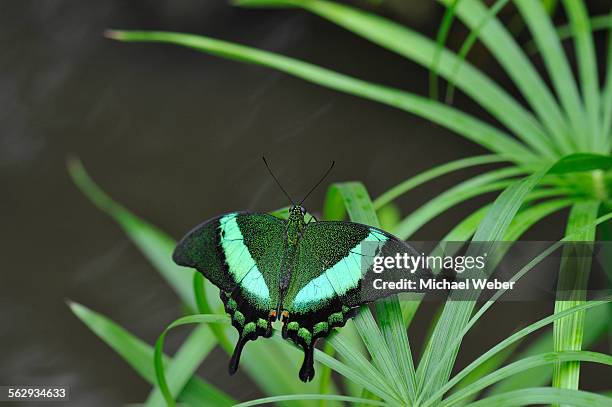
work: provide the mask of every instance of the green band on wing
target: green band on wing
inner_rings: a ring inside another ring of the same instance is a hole
[[[314,303],[334,297],[335,295],[339,296],[356,287],[362,277],[362,272],[369,268],[377,251],[388,239],[385,235],[375,229],[371,229],[369,234],[366,238],[349,250],[348,254],[329,269],[303,287],[297,294],[294,301],[294,306],[296,310],[305,310]]]
[[[244,243],[243,236],[236,219],[237,214],[230,214],[223,217],[219,220],[220,224],[219,229],[221,245],[224,253],[229,270],[236,282],[249,294],[253,295],[258,300],[264,302],[263,306],[269,308],[270,292],[262,274],[258,268],[247,247]]]

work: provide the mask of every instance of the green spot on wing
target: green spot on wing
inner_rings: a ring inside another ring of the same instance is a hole
[[[328,320],[329,324],[333,325],[342,323],[344,319],[343,314],[340,312],[336,312],[338,313],[332,313],[328,318]]]
[[[266,320],[262,318],[258,318],[257,321],[257,326],[260,328],[266,329],[267,327],[267,322]]]
[[[244,316],[240,311],[236,311],[233,315],[233,319],[241,325],[244,325],[245,321],[245,317]]]
[[[256,325],[254,322],[250,322],[245,325],[243,330],[242,335],[245,336],[256,331]]]
[[[317,334],[323,332],[327,332],[329,328],[329,324],[326,322],[320,322],[316,324],[315,325],[313,331],[313,332],[316,336]]]
[[[312,339],[312,334],[305,328],[300,328],[298,331],[298,337],[302,338],[308,345],[311,343]]]

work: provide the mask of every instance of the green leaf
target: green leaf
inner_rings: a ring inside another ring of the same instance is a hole
[[[514,167],[509,167],[491,171],[474,177],[458,184],[454,186],[430,200],[422,206],[414,211],[400,222],[392,232],[402,239],[407,239],[415,232],[429,221],[444,211],[454,206],[459,203],[479,195],[505,188],[513,182],[508,178],[524,173],[524,170]]]
[[[265,394],[276,395],[287,393],[298,394],[316,392],[320,386],[318,374],[310,383],[304,383],[297,379],[297,370],[303,360],[303,352],[292,346],[286,340],[281,343],[274,341],[259,340],[250,342],[241,357],[240,367],[247,372],[249,376],[262,390]],[[304,402],[300,405],[308,406],[316,404]],[[292,366],[296,370],[288,370],[288,366]],[[293,402],[294,406],[301,403]],[[226,328],[233,331],[233,327]]]
[[[308,394],[293,394],[291,395],[268,397],[250,401],[237,404],[233,407],[245,407],[273,403],[281,401],[310,400],[326,400],[353,403],[358,403],[377,406],[386,406],[387,404],[383,402],[361,398],[338,395]]]
[[[492,396],[468,405],[470,407],[506,407],[521,406],[537,404],[566,403],[575,407],[612,406],[612,399],[598,394],[583,391],[548,388],[527,388],[519,390]]]
[[[422,297],[420,295],[418,299],[416,299],[411,294],[405,295],[399,294],[398,297],[400,300],[401,313],[402,315],[404,325],[408,331],[412,321],[420,305]]]
[[[319,369],[319,376],[320,374],[318,393],[322,395],[328,394],[330,393],[331,373],[331,367],[324,365]],[[326,342],[323,348],[323,352],[331,356],[334,354],[334,350],[330,343]],[[326,403],[325,400],[321,400],[319,406],[321,407],[325,407]]]
[[[367,307],[363,307],[361,311],[354,317],[354,322],[361,337],[377,369],[385,378],[392,377],[399,379],[391,382],[394,398],[401,400],[405,396],[400,386],[407,379],[401,377],[398,365],[392,355],[391,351],[374,319],[372,314]]]
[[[161,231],[140,219],[114,201],[93,182],[78,159],[69,159],[68,164],[69,172],[75,183],[95,205],[111,216],[122,228],[177,293],[183,302],[193,311],[204,304],[196,304],[195,294],[203,295],[194,290],[193,282],[195,271],[191,269],[178,266],[170,259],[176,242]],[[264,341],[258,341],[249,345],[249,351],[243,355],[241,364],[256,383],[265,391],[270,394],[277,394],[289,389],[296,393],[300,393],[316,389],[318,385],[318,377],[307,385],[295,380],[286,374],[286,364],[298,364],[300,360],[300,353],[293,348]],[[223,307],[219,308],[218,290],[206,281],[204,291],[210,310],[221,313]],[[262,366],[266,366],[266,375],[259,374]],[[225,341],[220,343],[226,350],[231,348]],[[276,354],[279,358],[267,358],[268,354]],[[223,334],[227,338],[227,332]]]
[[[500,382],[489,391],[489,394],[497,394],[522,388],[532,386],[537,386],[549,384],[552,376],[552,368],[543,367],[545,368],[537,368],[515,375]],[[593,344],[607,332],[608,322],[610,320],[609,307],[595,307],[587,311],[583,344],[586,349]],[[519,359],[535,355],[553,350],[553,340],[552,329],[542,335],[517,356]]]
[[[530,30],[542,55],[553,84],[565,111],[573,126],[573,131],[577,134],[588,127],[584,108],[568,61],[565,55],[560,41],[550,18],[540,1],[520,0],[515,2]],[[574,134],[567,134],[561,142],[566,153],[572,150],[572,139],[579,143],[581,148],[588,148],[588,137],[570,137]],[[581,143],[584,139],[587,143]]]
[[[175,243],[171,238],[156,228],[133,215],[126,209],[114,201],[92,181],[80,161],[71,158],[68,162],[69,172],[75,183],[88,198],[99,208],[108,214],[122,227],[125,232],[177,293],[183,302],[191,309],[195,309],[196,305],[192,284],[187,282],[195,277],[193,270],[182,268],[173,263],[171,258]],[[186,384],[189,377],[214,346],[215,341],[210,329],[203,327],[195,331],[185,343],[186,347],[181,349],[177,355],[177,363],[170,368],[170,385],[175,395]],[[149,397],[150,405],[158,405],[161,399],[159,393],[156,389]]]
[[[444,175],[460,170],[474,166],[483,165],[502,162],[507,160],[500,156],[496,155],[484,155],[465,158],[445,163],[420,173],[398,184],[384,193],[374,200],[373,204],[376,209],[381,208],[404,194],[421,185],[429,181]]]
[[[193,285],[194,289],[194,294],[197,306],[197,309],[200,314],[214,314],[214,313],[209,304],[206,293],[204,276],[197,271],[194,275]],[[214,335],[219,345],[229,354],[233,351],[233,347],[229,341],[223,327],[216,324],[211,324],[210,329]]]
[[[584,99],[587,115],[589,119],[589,125],[588,129],[591,136],[591,149],[597,151],[603,139],[603,134],[601,133],[599,111],[600,107],[599,90],[599,83],[596,57],[588,13],[586,6],[582,0],[563,0],[563,4],[570,21],[570,26],[572,30],[578,65],[578,70],[581,84],[582,94]]]
[[[513,241],[521,235],[534,224],[551,213],[571,204],[570,200],[554,200],[539,204],[518,213],[511,223],[504,239],[506,241]],[[457,384],[457,389],[464,387],[486,374],[496,369],[511,355],[514,350],[514,346],[510,346],[476,368]],[[448,236],[443,240],[452,241],[463,241],[469,239],[475,230],[480,221],[472,225],[471,217],[478,219],[484,217],[488,207],[484,207],[472,214],[472,216],[465,219],[467,225],[464,234],[460,234],[462,225],[458,225],[457,230],[452,232],[454,236]],[[552,349],[551,345],[548,349]]]
[[[400,376],[399,378],[407,389],[407,396],[408,400],[414,400],[416,397],[416,375],[412,357],[411,348],[409,343],[401,305],[397,297],[396,297],[377,302],[376,307],[380,328],[389,347],[399,367]]]
[[[552,211],[553,209],[551,208],[557,208],[562,205],[556,202],[556,206],[552,205],[549,205],[551,209],[548,209],[548,211]],[[364,206],[361,205],[357,205],[356,204],[357,210],[361,210]],[[346,189],[350,189],[351,190],[356,188],[356,186],[352,184],[350,188],[347,187]],[[354,203],[359,203],[359,200],[350,200],[351,203],[356,202]],[[528,224],[527,220],[520,223],[523,224]],[[338,217],[343,217],[343,214],[339,214]],[[534,219],[534,217],[532,216],[528,218],[530,219]],[[542,209],[539,210],[545,212],[547,212]],[[563,204],[567,206],[567,203]],[[366,208],[368,206],[366,205],[365,205]]]
[[[436,389],[442,387],[450,375],[460,343],[455,340],[469,321],[475,302],[476,301],[447,301],[442,314],[429,343],[417,371],[418,382],[421,395],[425,397],[431,397],[431,389]],[[504,235],[512,219],[523,203],[526,196],[541,179],[546,171],[541,171],[513,184],[501,193],[487,213],[485,218],[476,231],[472,241],[481,242],[491,242],[500,241]],[[440,360],[443,354],[448,356],[444,361]]]
[[[539,221],[552,213],[572,204],[574,201],[567,199],[553,199],[527,208],[518,212],[510,224],[503,240],[509,242],[517,239],[532,226]],[[440,254],[451,255],[455,253],[459,248],[458,246],[452,249],[445,247],[443,242],[449,241],[451,242],[466,241],[473,235],[490,208],[489,204],[466,218],[444,237],[440,243],[432,252]],[[525,203],[541,198],[542,196],[541,192],[549,192],[547,191],[534,191],[526,196]],[[438,269],[432,269],[433,272],[437,273]]]
[[[568,136],[569,132],[565,118],[551,93],[542,79],[512,36],[497,18],[491,17],[485,26],[481,28],[479,37],[482,42],[495,57],[511,78],[542,122],[556,140],[561,140]],[[463,0],[456,7],[457,16],[472,30],[477,29],[481,21],[487,17],[488,9],[480,0]],[[449,4],[450,0],[438,0],[444,4]]]
[[[487,391],[489,395],[499,394],[510,391],[522,388],[549,385],[552,375],[552,367],[547,365],[528,370],[514,375],[502,380]],[[531,342],[528,345],[524,350],[513,356],[512,361],[514,361],[552,351],[553,347],[552,330],[548,329]],[[606,307],[596,307],[589,310],[588,312],[606,310]]]
[[[354,324],[352,320],[346,322],[346,324],[341,331],[340,337],[346,341],[351,351],[365,356],[367,352]],[[358,384],[344,376],[342,376],[345,392],[349,395],[355,396],[357,397],[362,395],[363,391],[363,386]],[[340,356],[341,360],[346,361],[342,356]]]
[[[607,136],[604,142],[604,151],[609,152],[611,142],[610,138],[612,135],[611,131],[612,127],[612,11],[608,16],[608,22],[610,29],[608,35],[608,46],[606,66],[607,66],[607,75],[605,84],[603,89],[602,100],[602,135]]]
[[[74,182],[93,204],[113,218],[122,228],[127,235],[173,289],[184,303],[192,310],[196,309],[192,283],[194,271],[177,265],[172,260],[172,254],[175,244],[174,240],[160,230],[137,217],[111,198],[90,178],[82,164],[77,158],[68,159],[68,171]]]
[[[438,82],[437,73],[440,56],[443,49],[454,18],[454,8],[459,0],[454,0],[446,9],[436,37],[437,49],[430,67],[429,84],[429,94],[431,99],[438,99]]]
[[[203,325],[195,328],[176,353],[171,364],[164,363],[167,374],[167,384],[170,392],[174,398],[178,397],[182,390],[194,374],[201,363],[215,346],[216,342],[209,326]],[[147,407],[160,406],[165,406],[164,398],[160,389],[156,388],[149,395],[145,404]]]
[[[114,350],[142,377],[154,386],[156,380],[153,362],[154,350],[148,344],[134,336],[106,317],[89,309],[79,303],[69,302],[70,307],[77,317]],[[201,405],[225,407],[234,403],[232,399],[216,388],[198,378],[190,378],[179,396],[179,400],[192,402]],[[203,326],[194,331],[188,340],[194,342],[203,340],[201,333],[208,330],[207,326]],[[164,364],[174,370],[176,359],[164,358]]]
[[[477,27],[471,30],[470,33],[463,43],[458,54],[458,58],[454,66],[452,75],[450,76],[445,99],[447,103],[451,103],[453,98],[455,78],[461,66],[465,62],[467,55],[478,38],[481,30],[487,24],[489,20],[496,16],[505,6],[509,0],[497,0],[489,10],[487,14],[480,22]]]
[[[605,15],[596,15],[590,17],[590,25],[593,32],[612,28],[612,20],[610,20],[609,15],[603,14]],[[571,25],[567,24],[563,25],[556,26],[556,33],[560,40],[564,40],[573,36]],[[529,41],[525,43],[524,47],[529,54],[536,53],[539,51],[536,45],[533,41]]]
[[[596,15],[590,17],[590,25],[593,32],[607,29],[612,28],[612,20],[610,20],[609,15]],[[561,25],[556,27],[556,33],[560,40],[564,40],[568,38],[572,37],[572,30],[570,25],[566,24],[567,25]],[[529,54],[535,54],[539,52],[539,50],[536,45],[534,41],[529,41],[525,43],[524,47]]]
[[[376,211],[382,230],[390,230],[398,224],[401,219],[401,212],[399,208],[395,203],[391,202],[383,206]]]
[[[501,351],[508,346],[537,330],[554,322],[554,321],[571,314],[577,312],[612,302],[612,297],[607,297],[598,301],[591,301],[546,317],[520,330],[503,340],[488,351],[479,357],[451,379],[441,386],[423,403],[423,407],[436,403],[439,398],[453,387],[471,372],[491,357]],[[461,338],[468,331],[464,330],[454,342],[459,342]],[[482,314],[472,317],[472,321],[476,321]],[[491,304],[495,301],[487,301],[487,304]],[[529,268],[534,267],[531,263]]]
[[[319,351],[315,351],[315,359],[324,364],[348,379],[360,385],[374,394],[389,402],[399,403],[395,394],[387,379],[359,352],[352,348],[341,333],[333,335],[328,339],[329,343],[333,346],[337,353],[347,361],[348,365],[341,362],[331,356]]]
[[[380,331],[370,312],[365,307],[354,320],[360,334],[375,364],[384,376],[397,378],[395,390],[403,400],[413,400],[415,396],[415,374],[405,326],[403,322],[400,304],[396,296],[378,301],[376,307],[380,325]],[[329,215],[331,211],[334,217],[343,217],[342,211],[333,212],[331,207],[341,200],[351,220],[373,226],[379,226],[374,207],[364,186],[360,183],[348,182],[349,183],[334,184],[329,188],[325,211]]]
[[[361,393],[361,398],[364,398],[370,400],[381,400],[377,396],[373,394],[366,389],[362,389],[364,390]],[[362,404],[358,406],[361,407],[366,406],[366,404]]]
[[[562,311],[558,314],[554,314],[535,323],[512,335],[473,362],[451,380],[442,385],[435,393],[425,404],[426,405],[433,403],[447,391],[449,390],[480,364],[491,356],[510,344],[541,327],[573,312],[580,311],[584,309],[588,309],[595,305],[599,305],[610,301],[607,297],[600,302],[593,302],[580,305],[569,310]],[[442,354],[439,365],[433,369],[435,373],[447,367],[446,361],[452,360],[456,347],[461,343],[462,339],[469,330],[478,320],[497,300],[506,290],[500,289],[482,306],[457,335],[452,344]],[[539,254],[513,276],[510,281],[517,281],[546,257],[562,246],[563,242],[570,241],[576,236],[568,235]],[[599,218],[591,225],[584,228],[585,230],[608,221],[612,218],[612,214],[608,214]],[[425,389],[432,386],[432,381],[425,383]]]
[[[460,241],[466,241],[471,237],[489,209],[488,205],[482,208],[481,208],[465,218],[452,229],[442,240],[442,242],[447,241],[453,242]],[[405,295],[400,294],[402,313],[405,324],[408,328],[420,305],[422,298],[415,299],[411,294]],[[405,299],[405,297],[409,297],[409,299]],[[427,335],[428,339],[431,335]]]
[[[570,205],[572,201],[559,199],[542,203],[518,213],[509,226],[504,240],[511,241],[523,234],[530,227],[538,221],[556,211]],[[472,236],[491,206],[487,205],[473,213],[458,224],[442,239],[442,242],[447,241],[466,241]],[[410,320],[418,306],[419,301],[406,301],[413,313],[409,315]],[[534,199],[538,199],[541,194],[531,193],[525,199],[526,202]],[[434,249],[433,252],[440,249],[440,246]],[[451,254],[447,247],[446,254]],[[401,306],[404,307],[404,301]],[[504,360],[504,357],[499,360]]]
[[[517,214],[512,221],[504,237],[503,241],[514,241],[520,238],[531,226],[553,213],[571,205],[574,201],[567,199],[556,199],[537,204],[537,205],[527,208]]]
[[[334,348],[339,356],[344,357],[348,364],[343,363],[334,357],[315,349],[315,360],[329,367],[344,377],[370,391],[383,399],[393,405],[399,405],[387,380],[359,351],[355,349],[347,339],[344,330],[334,333],[328,337],[328,341]],[[282,343],[284,346],[297,349],[296,345],[290,343],[283,339],[279,333],[275,332],[272,338],[278,343]]]
[[[380,227],[374,206],[370,199],[369,194],[361,182],[345,182],[343,183],[334,183],[328,189],[325,201],[324,214],[325,218],[330,220],[343,219],[347,212],[349,217],[352,221],[376,227]]]
[[[591,258],[587,256],[575,259],[571,256],[563,256],[567,260],[562,263],[558,279],[558,286],[563,287],[567,290],[570,283],[574,291],[571,300],[556,300],[555,305],[555,313],[570,308],[585,302],[586,298],[585,290],[588,284],[588,275],[586,271],[591,269]],[[588,227],[596,220],[600,202],[594,201],[587,201],[575,204],[570,212],[566,229],[566,235],[575,235],[575,241],[581,241],[592,242],[595,237],[596,230],[594,226]],[[580,350],[582,345],[585,313],[580,312],[556,321],[553,328],[554,346],[555,351]],[[553,373],[553,386],[572,389],[578,389],[580,365],[577,361],[555,365]],[[577,273],[580,278],[574,278]]]
[[[563,362],[581,361],[612,365],[612,356],[597,352],[577,351],[567,351],[565,352],[550,352],[532,356],[512,363],[489,374],[448,397],[441,403],[441,407],[450,406],[467,397],[475,394],[487,387],[503,379],[526,370],[540,366]]]
[[[459,382],[452,391],[452,397],[467,390],[464,389],[470,388],[481,379],[492,373],[495,373],[513,353],[520,344],[521,341],[517,341],[504,349],[487,360],[474,369]],[[470,391],[460,398],[461,404],[466,404],[478,397],[479,389],[475,389],[474,391]],[[447,403],[449,399],[445,399],[442,403],[443,404]]]
[[[353,32],[372,42],[422,65],[429,69],[438,57],[437,72],[448,79],[454,75],[458,87],[476,101],[516,134],[526,144],[531,146],[546,157],[553,157],[553,149],[549,144],[546,135],[541,127],[528,112],[499,86],[476,68],[468,63],[464,63],[461,70],[454,74],[453,69],[459,59],[452,51],[439,48],[436,42],[391,20],[334,2],[312,0],[308,1],[292,0],[239,0],[236,4],[252,6],[292,6],[301,7]],[[456,0],[449,0],[444,3],[450,7]]]
[[[170,43],[180,45],[226,58],[273,68],[319,85],[392,106],[430,120],[454,131],[466,138],[492,151],[511,157],[516,162],[533,164],[538,161],[532,153],[505,133],[472,116],[438,102],[407,92],[367,82],[301,61],[272,53],[207,37],[186,34],[167,32],[125,31],[107,31],[107,37],[124,41],[140,41]],[[495,106],[501,106],[501,99],[495,99]],[[514,115],[512,124],[521,121]],[[482,86],[479,93],[484,93]],[[529,122],[537,128],[536,124]]]
[[[485,205],[462,220],[450,231],[445,235],[442,241],[456,242],[469,240],[476,230],[478,226],[482,221],[490,208],[490,205]]]

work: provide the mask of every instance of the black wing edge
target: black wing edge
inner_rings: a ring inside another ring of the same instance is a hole
[[[223,217],[232,214],[253,214],[248,212],[230,212],[219,215],[202,222],[191,229],[180,239],[176,245],[172,255],[172,260],[178,265],[187,267],[198,268],[191,259],[189,259],[185,252],[189,245],[193,236],[198,232],[216,222]]]

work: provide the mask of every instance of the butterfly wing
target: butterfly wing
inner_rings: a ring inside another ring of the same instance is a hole
[[[363,286],[364,273],[372,267],[375,255],[394,255],[400,253],[416,254],[415,250],[402,241],[382,230],[357,223],[334,221],[323,221],[308,224],[304,230],[292,268],[291,282],[283,300],[282,309],[289,312],[283,327],[283,337],[290,339],[303,348],[305,355],[304,362],[300,371],[300,378],[304,381],[310,381],[314,376],[313,353],[316,340],[329,334],[333,328],[343,326],[349,318],[353,316],[359,306],[378,298],[375,292]]]
[[[186,235],[178,244],[172,258],[177,264],[195,268],[220,289],[220,294],[233,325],[238,330],[239,339],[231,359],[229,369],[231,375],[237,370],[242,349],[246,342],[257,339],[259,336],[270,337],[272,333],[271,323],[276,317],[276,311],[279,295],[279,280],[285,248],[285,235],[286,221],[268,214],[252,213],[230,213],[212,219],[198,226]]]

